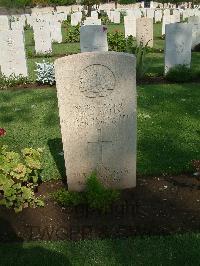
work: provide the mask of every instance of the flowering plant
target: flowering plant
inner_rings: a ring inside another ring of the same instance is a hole
[[[4,128],[0,128],[0,137],[2,137],[6,135],[6,130]]]

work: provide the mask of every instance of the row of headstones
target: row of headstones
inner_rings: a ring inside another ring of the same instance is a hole
[[[23,76],[27,76],[27,70],[26,63],[23,31],[16,29],[18,30],[8,30],[0,31],[2,41],[0,45],[2,55],[1,60],[1,70],[4,75],[9,76],[13,73],[16,75],[22,74]],[[108,51],[107,35],[105,27],[101,27],[97,28],[91,27],[89,31],[87,26],[82,26],[81,29],[80,43],[82,52],[93,50]],[[132,35],[134,38],[134,34],[133,30],[137,23],[137,27],[136,34],[137,44],[141,43],[144,45],[148,44],[151,48],[153,45],[153,20],[146,18],[137,19],[135,24],[135,20],[127,20],[125,16],[125,31],[127,35]],[[52,43],[53,39],[51,34],[53,27],[51,27],[53,20],[49,23],[47,20],[43,21],[39,20],[33,24],[34,31],[35,43],[36,52],[41,53],[48,53],[52,51]],[[189,17],[189,23],[192,27],[192,36],[191,40],[192,42],[191,46],[192,48],[200,43],[200,17]],[[58,25],[56,28],[57,30],[53,30],[54,35],[52,36],[56,37],[56,32],[58,37],[56,41],[62,42],[61,23],[57,21]],[[15,55],[15,50],[19,51],[17,55]],[[167,43],[167,41],[167,34],[166,39]],[[20,57],[18,58],[19,53]]]
[[[173,23],[178,22],[180,22],[182,16],[183,21],[184,20],[191,16],[200,16],[200,10],[196,9],[190,9],[186,10],[176,9],[172,10],[168,9],[161,10],[163,9],[144,8],[140,8],[142,9],[132,9],[124,10],[127,16],[131,16],[137,18],[145,17],[153,19],[155,23],[160,22],[170,15],[172,15],[171,20],[173,20]],[[96,11],[92,11],[91,13],[91,17],[87,17],[85,21],[84,20],[84,25],[99,25],[102,23],[101,22],[98,18],[98,12]],[[120,23],[120,11],[118,10],[107,10],[106,12],[110,21],[117,24]],[[74,12],[76,13],[71,14],[71,25],[74,26],[81,24],[82,20],[82,12]]]

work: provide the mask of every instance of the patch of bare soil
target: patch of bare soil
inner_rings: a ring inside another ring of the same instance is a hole
[[[85,206],[71,207],[63,207],[59,205],[50,197],[50,193],[65,185],[60,181],[44,183],[39,188],[38,194],[46,197],[46,203],[44,208],[26,209],[16,215],[13,210],[6,209],[5,207],[0,207],[0,242],[9,242],[37,240],[61,240],[68,239],[73,240],[103,238],[122,237],[141,235],[163,235],[190,232],[198,232],[200,229],[200,181],[196,176],[183,175],[179,176],[157,177],[138,177],[137,188],[122,191],[121,200],[114,204],[110,210],[103,214],[101,212],[89,209]]]

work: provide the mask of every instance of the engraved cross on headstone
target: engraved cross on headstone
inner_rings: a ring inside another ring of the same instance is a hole
[[[104,164],[103,163],[103,148],[104,144],[112,143],[112,141],[106,140],[105,141],[102,135],[102,129],[97,129],[98,135],[97,141],[89,141],[88,144],[93,144],[98,146],[99,161],[97,163],[100,165]]]

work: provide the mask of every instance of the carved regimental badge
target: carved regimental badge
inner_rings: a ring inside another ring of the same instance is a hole
[[[83,92],[85,96],[89,98],[104,97],[108,95],[114,90],[116,81],[115,77],[112,71],[106,66],[99,64],[94,64],[89,66],[84,69],[83,70],[80,76],[80,88],[81,92]]]

